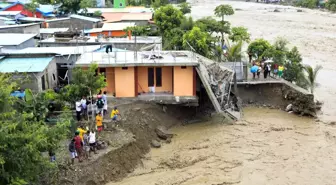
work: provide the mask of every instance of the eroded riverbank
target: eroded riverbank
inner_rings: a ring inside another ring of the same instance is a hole
[[[244,112],[245,120],[233,125],[226,125],[219,123],[208,122],[175,127],[171,130],[176,134],[171,144],[165,144],[159,149],[152,149],[136,170],[120,182],[111,183],[107,185],[157,185],[188,185],[240,184],[244,185],[259,184],[334,184],[335,180],[336,162],[333,158],[336,154],[336,128],[316,123],[311,119],[290,114],[277,110],[258,108],[246,108]]]

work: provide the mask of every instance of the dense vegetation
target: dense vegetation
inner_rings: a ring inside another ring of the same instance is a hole
[[[318,8],[325,8],[330,11],[332,12],[336,12],[336,0],[329,0],[324,3],[320,3],[320,1],[318,0],[296,0],[298,1],[294,1],[294,5],[297,6],[307,8],[313,9]]]

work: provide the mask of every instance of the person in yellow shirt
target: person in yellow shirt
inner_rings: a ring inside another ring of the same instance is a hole
[[[88,131],[85,130],[83,125],[82,125],[76,130],[79,132],[79,136],[83,142],[83,140],[84,134]]]
[[[98,132],[101,132],[103,129],[103,123],[102,125],[103,118],[101,114],[101,112],[99,112],[96,116],[96,124]]]
[[[120,114],[118,109],[116,108],[118,107],[114,107],[114,108],[111,113],[111,117],[112,121],[117,121],[117,119]]]
[[[278,74],[279,78],[281,78],[283,74],[284,68],[283,64],[282,66],[281,64],[278,68]]]

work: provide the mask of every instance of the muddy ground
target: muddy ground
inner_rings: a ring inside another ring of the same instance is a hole
[[[154,139],[159,140],[154,130],[159,126],[164,126],[167,128],[182,124],[186,119],[190,119],[194,117],[194,109],[192,108],[170,106],[163,108],[163,106],[148,103],[117,101],[112,102],[110,107],[117,105],[122,115],[117,127],[108,124],[106,129],[99,138],[109,144],[107,148],[99,151],[87,160],[81,163],[76,162],[75,166],[67,165],[61,165],[60,180],[59,184],[70,185],[96,185],[104,184],[111,181],[118,181],[127,176],[127,174],[132,172],[136,166],[142,162],[141,159],[144,155],[150,151],[150,142]],[[65,156],[64,160],[70,160],[70,156]],[[67,144],[65,144],[64,149],[66,152],[67,148]]]
[[[318,123],[312,119],[291,114],[276,109],[258,108],[244,108],[244,120],[232,125],[223,124],[216,121],[205,122],[173,127],[171,131],[176,135],[170,144],[164,144],[160,149],[153,149],[145,157],[135,171],[121,181],[108,183],[108,185],[193,185],[223,185],[228,184],[251,185],[287,184],[296,185],[314,185],[319,184],[330,185],[335,183],[336,162],[334,158],[336,154],[336,127]]]

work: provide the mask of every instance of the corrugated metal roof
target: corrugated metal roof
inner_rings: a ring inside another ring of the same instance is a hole
[[[78,15],[71,15],[70,18],[74,18],[88,21],[95,22],[101,22],[101,20],[99,19],[89,17]]]
[[[32,22],[44,22],[45,20],[40,18],[28,17],[21,17],[23,18],[18,18],[19,21]]]
[[[36,34],[20,34],[0,33],[0,45],[5,46],[10,46],[14,45],[15,46],[20,44],[36,36]]]
[[[21,11],[0,11],[0,16],[14,16],[21,13]]]
[[[137,7],[127,7],[125,8],[87,8],[88,13],[94,13],[95,11],[99,11],[103,13],[128,13],[132,12],[132,13],[149,12],[154,12],[154,10],[153,8]],[[82,12],[81,10],[80,12]]]
[[[126,14],[121,17],[121,21],[132,21],[141,20],[145,20],[147,21],[152,19],[153,18],[153,14],[151,13],[130,13]]]
[[[81,54],[87,52],[91,52],[96,50],[100,48],[100,45],[93,45],[89,46],[81,46],[61,47],[30,47],[20,50],[4,50],[3,53],[12,54],[51,54],[62,55]]]
[[[128,27],[135,26],[135,23],[104,23],[103,27],[102,28],[103,31],[110,31],[123,30]]]
[[[105,18],[106,22],[116,22],[120,21],[122,17],[126,14],[128,13],[111,13],[105,12],[107,13],[102,13],[102,16]]]
[[[0,61],[0,72],[6,73],[21,72],[40,72],[44,71],[47,66],[49,65],[50,61],[52,61],[53,57],[45,57],[43,58],[6,58]]]
[[[90,29],[84,30],[84,33],[98,33],[103,31],[102,28],[92,28],[94,29]]]
[[[40,31],[41,34],[51,34],[57,32],[64,32],[69,30],[69,28],[41,28]]]
[[[68,17],[64,18],[59,18],[47,20],[44,22],[48,22],[46,23],[51,22],[55,22],[59,21],[70,20],[70,18]]]

